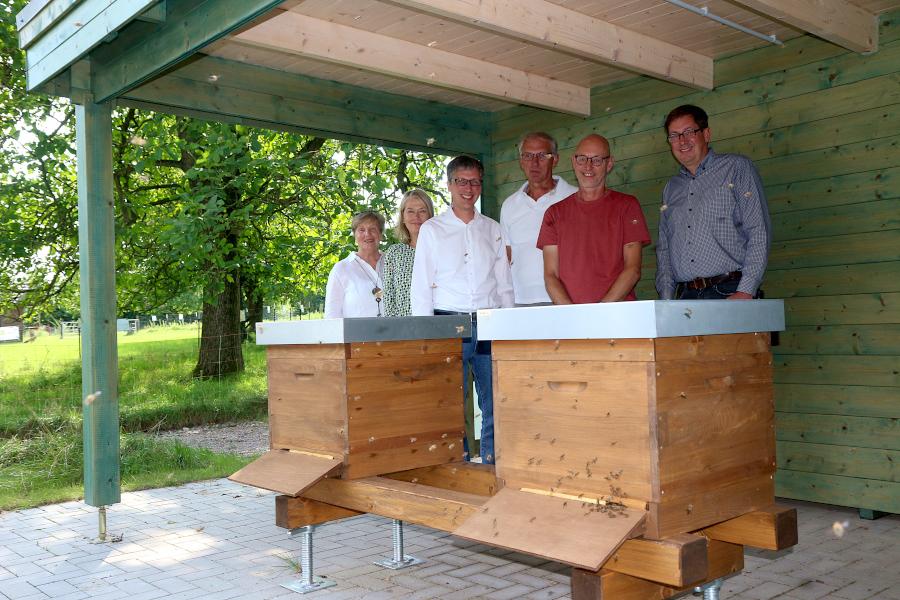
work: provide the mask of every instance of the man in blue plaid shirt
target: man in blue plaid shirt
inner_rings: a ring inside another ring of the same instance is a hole
[[[717,154],[709,146],[711,135],[706,112],[697,106],[682,105],[669,112],[664,126],[672,154],[682,166],[679,173],[668,181],[663,193],[658,235],[656,287],[661,299],[750,299],[758,296],[766,265],[771,241],[771,223],[763,187],[757,171],[749,158],[735,154]]]

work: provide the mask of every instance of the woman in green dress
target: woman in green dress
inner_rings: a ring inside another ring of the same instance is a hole
[[[384,254],[383,261],[384,301],[385,316],[407,316],[411,315],[410,304],[410,288],[416,243],[421,225],[435,214],[431,197],[422,189],[413,189],[404,194],[400,204],[397,224],[394,230],[401,243],[391,245]]]

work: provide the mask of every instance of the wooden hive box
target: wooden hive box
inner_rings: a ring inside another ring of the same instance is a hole
[[[733,302],[648,301],[603,305],[519,309],[479,313],[480,335],[493,340],[496,469],[507,488],[578,498],[610,498],[647,509],[644,536],[658,539],[710,525],[771,504],[774,496],[775,447],[771,357],[768,332],[784,329],[782,301]]]
[[[462,391],[461,338],[470,335],[470,322],[464,317],[444,316],[437,317],[345,319],[257,324],[257,343],[267,345],[270,452],[232,476],[233,480],[295,496],[326,475],[359,478],[461,460],[463,456],[464,421]]]

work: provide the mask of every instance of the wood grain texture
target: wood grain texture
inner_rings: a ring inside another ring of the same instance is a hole
[[[289,529],[295,529],[306,526],[320,524],[359,515],[363,513],[308,499],[282,495],[275,497],[275,524],[279,527]]]
[[[497,480],[493,465],[468,462],[454,462],[398,472],[384,475],[384,477],[413,483],[485,496],[492,496],[501,488],[501,482]]]
[[[337,479],[323,479],[304,493],[305,497],[362,512],[366,512],[422,525],[445,531],[452,531],[477,510],[488,498],[483,496],[378,477],[351,480]]]
[[[653,340],[645,339],[597,340],[523,340],[519,341],[507,340],[492,341],[492,359],[497,360],[568,360],[581,361],[585,360],[606,361],[646,362],[654,360],[654,349]]]
[[[797,512],[794,508],[773,505],[759,510],[749,512],[730,520],[703,529],[698,533],[709,538],[740,545],[776,551],[798,544]]]
[[[285,450],[272,450],[230,476],[229,480],[277,492],[290,496],[297,496],[321,479],[339,470],[342,464],[342,456],[333,459]]]
[[[625,540],[640,534],[645,512],[622,507],[620,513],[601,511],[585,503],[514,490],[507,487],[501,490],[483,505],[459,527],[453,531],[454,535],[487,544],[530,554],[578,567],[597,570]]]
[[[497,452],[497,474],[511,487],[545,489],[568,493],[608,496],[614,485],[631,499],[651,500],[650,440],[647,426],[649,415],[648,382],[653,366],[649,363],[585,361],[497,361],[494,387],[495,433]]]

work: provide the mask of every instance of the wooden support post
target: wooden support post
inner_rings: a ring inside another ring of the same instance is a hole
[[[733,519],[705,528],[698,533],[709,538],[762,549],[773,550],[780,550],[798,544],[797,514],[796,509],[773,505],[760,510],[750,512]]]
[[[596,573],[579,569],[573,569],[571,582],[572,590],[572,600],[658,600],[671,597],[690,589],[697,584],[706,582],[739,572],[743,569],[743,546],[715,540],[710,540],[707,549],[708,570],[703,580],[686,586],[668,586],[633,576],[604,569]]]
[[[112,174],[111,103],[95,104],[88,97],[85,103],[76,105],[76,121],[81,318],[84,466],[84,485],[85,503],[95,507],[120,502],[119,443],[119,424],[117,378],[116,311],[114,243],[114,203]]]
[[[275,500],[276,526],[288,529],[295,529],[310,525],[314,525],[359,515],[364,513],[313,500],[283,495],[278,495]]]

